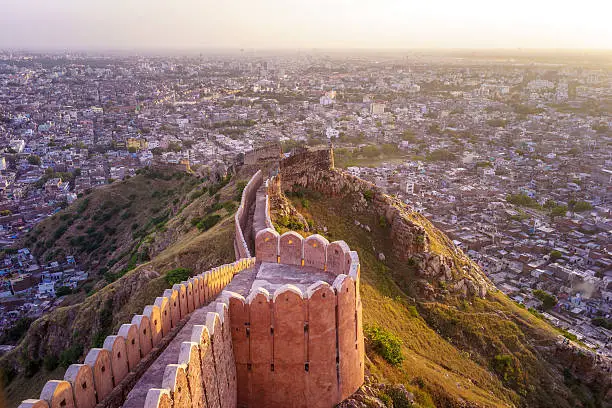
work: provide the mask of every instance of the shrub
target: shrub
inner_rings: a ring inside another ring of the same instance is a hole
[[[611,319],[607,319],[603,317],[596,317],[591,320],[592,324],[596,326],[605,328],[609,330],[612,330],[612,321]]]
[[[15,344],[24,336],[34,319],[25,317],[20,319],[11,327],[5,331],[4,335],[0,337],[0,344]]]
[[[407,309],[410,315],[415,318],[418,318],[419,316],[418,309],[417,311],[416,307],[411,305],[412,306],[408,306]]]
[[[175,269],[168,271],[164,278],[169,285],[173,285],[187,280],[191,275],[191,270],[186,268],[175,268]]]
[[[504,383],[509,384],[515,383],[520,378],[519,376],[520,370],[516,366],[514,359],[511,355],[503,354],[499,354],[494,357],[492,364],[492,368],[500,377]]]
[[[198,222],[197,225],[198,229],[202,231],[206,231],[208,230],[218,223],[222,216],[218,215],[211,215]]]
[[[64,286],[62,286],[58,288],[56,292],[56,296],[59,297],[68,295],[72,293],[72,289],[70,287]]]
[[[236,190],[235,200],[237,201],[241,201],[241,198],[244,190],[247,184],[248,183],[244,181],[240,181],[236,183]]]
[[[222,206],[228,213],[232,213],[236,210],[236,206],[237,207],[235,203],[231,201],[227,201],[222,204]]]
[[[367,190],[363,192],[363,194],[364,198],[369,202],[371,202],[374,196],[374,192],[371,190]]]
[[[17,375],[17,370],[12,366],[6,362],[4,362],[4,363],[0,368],[0,386],[8,386]]]
[[[409,408],[413,406],[412,402],[408,398],[404,389],[403,391],[398,385],[393,387],[387,387],[386,393],[391,399],[393,408]]]
[[[59,363],[62,367],[66,368],[70,365],[78,361],[78,359],[82,356],[83,352],[83,347],[80,343],[75,343],[69,348],[63,351],[60,355],[59,359]]]
[[[386,228],[390,225],[389,224],[385,216],[383,215],[382,214],[379,218],[379,224],[381,228]]]
[[[59,364],[59,359],[56,355],[52,354],[49,354],[44,357],[43,363],[43,367],[48,371],[53,371]]]
[[[541,290],[534,290],[533,295],[543,302],[542,307],[544,310],[548,310],[555,306],[557,303],[557,299],[555,296]]]
[[[563,257],[563,255],[560,251],[556,250],[552,250],[549,255],[551,261],[555,261]]]
[[[366,339],[366,345],[388,362],[393,365],[398,366],[404,359],[401,350],[401,341],[392,333],[378,326],[367,326],[364,331]]]
[[[40,368],[41,362],[40,360],[30,360],[30,359],[26,357],[22,363],[24,368],[24,376],[27,378],[31,378],[38,372]]]

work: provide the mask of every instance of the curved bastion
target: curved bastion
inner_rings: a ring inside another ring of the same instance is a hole
[[[89,350],[83,364],[72,364],[62,380],[47,381],[38,399],[24,400],[19,407],[73,407],[82,408],[103,407],[332,407],[348,397],[362,385],[364,378],[364,344],[362,328],[362,309],[359,291],[360,267],[358,255],[343,241],[329,242],[319,234],[304,238],[293,230],[280,235],[271,227],[268,187],[271,183],[258,170],[245,187],[235,217],[236,231],[234,245],[237,261],[199,274],[166,290],[129,323],[122,325],[116,334],[106,338],[103,347]],[[266,226],[256,231],[254,225]]]

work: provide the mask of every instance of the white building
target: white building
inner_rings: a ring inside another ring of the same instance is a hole
[[[21,139],[14,139],[9,142],[9,147],[15,151],[16,153],[20,153],[24,151],[25,145],[25,141]]]
[[[370,104],[370,113],[373,115],[380,115],[384,114],[385,110],[385,105],[384,103],[374,102]]]
[[[328,139],[337,138],[339,137],[339,131],[331,127],[328,127],[326,130],[326,136]]]

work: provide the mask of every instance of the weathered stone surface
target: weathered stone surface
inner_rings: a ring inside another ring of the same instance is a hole
[[[179,300],[179,294],[177,290],[173,289],[166,289],[163,293],[164,297],[168,298],[169,303],[169,307],[171,318],[172,328],[176,327],[181,319],[181,314]]]
[[[355,284],[351,277],[344,275],[338,275],[333,285],[336,291],[337,301],[337,317],[338,347],[340,382],[340,400],[345,399],[359,388],[363,381],[362,370],[360,366],[360,357],[358,353],[357,335],[356,304]]]
[[[194,296],[193,285],[191,281],[184,281],[180,283],[185,287],[186,293],[185,292],[187,308],[188,313],[192,313],[195,308],[195,303]]]
[[[69,382],[57,380],[49,380],[45,385],[40,395],[40,399],[46,401],[50,408],[75,408],[72,390]]]
[[[304,265],[310,267],[323,270],[325,269],[326,259],[326,252],[329,241],[317,233],[306,238],[303,243],[304,249]]]
[[[194,408],[206,408],[206,400],[203,381],[199,347],[198,343],[192,342],[182,342],[179,358],[179,364],[183,364],[187,366],[187,376],[189,387],[191,401]]]
[[[276,263],[278,260],[279,243],[280,237],[278,233],[270,228],[266,228],[257,232],[255,240],[255,251],[257,260],[261,262],[269,262]]]
[[[119,384],[129,372],[125,339],[121,336],[117,335],[118,336],[107,336],[102,347],[107,350],[108,350],[111,356],[111,366],[114,386],[115,385]]]
[[[154,304],[159,308],[162,326],[162,337],[167,335],[170,331],[172,327],[172,323],[169,303],[169,299],[165,297],[156,297]]]
[[[192,402],[190,396],[186,369],[187,367],[183,364],[168,364],[164,373],[162,384],[162,388],[169,389],[172,397],[173,404],[173,408],[192,408]]]
[[[219,396],[220,406],[224,408],[228,406],[229,398],[229,385],[227,381],[228,374],[227,373],[229,364],[234,362],[227,361],[229,357],[224,353],[225,349],[221,320],[219,314],[215,312],[208,312],[206,319],[206,325],[211,335],[212,351],[213,351],[216,373],[216,378]]]
[[[170,394],[170,389],[165,389],[153,388],[148,391],[145,402],[144,408],[172,408],[172,400]]]
[[[271,405],[280,406],[307,407],[305,376],[306,348],[304,332],[305,322],[305,307],[302,293],[296,286],[286,285],[275,292],[273,300],[274,304],[274,353],[273,392],[271,400]]]
[[[341,274],[345,272],[347,259],[349,256],[350,249],[347,244],[343,241],[336,241],[329,244],[327,248],[327,270],[331,273],[335,275]]]
[[[130,371],[134,372],[137,366],[141,359],[139,333],[138,326],[134,324],[123,324],[118,331],[118,335],[124,338],[126,343],[127,361],[128,359],[128,367]]]
[[[250,352],[251,370],[248,375],[249,381],[248,380],[249,389],[241,391],[247,393],[249,401],[248,406],[258,407],[265,406],[274,390],[269,387],[272,373],[271,368],[273,363],[272,320],[272,311],[268,292],[261,288],[252,292],[247,299],[249,306],[250,334]]]
[[[75,403],[77,408],[93,408],[96,404],[96,395],[92,368],[86,364],[73,364],[68,367],[63,379],[71,384]]]
[[[308,374],[306,378],[306,392],[309,407],[326,407],[332,402],[338,401],[338,388],[336,364],[336,320],[335,316],[336,296],[332,287],[324,282],[318,282],[309,287],[307,294],[308,329],[307,333],[308,363]]]
[[[178,295],[178,302],[180,313],[180,318],[181,320],[188,315],[189,311],[188,309],[187,290],[186,285],[182,284],[177,284],[173,285],[172,289],[177,291]]]
[[[194,309],[195,309],[199,308],[202,304],[200,298],[200,284],[198,275],[193,277],[188,280],[191,284],[193,289],[193,295]]]
[[[37,399],[27,399],[23,401],[22,401],[18,408],[49,408],[49,406],[47,402],[43,400]]]
[[[148,355],[152,348],[152,338],[151,333],[150,322],[148,317],[143,315],[134,315],[132,319],[131,323],[134,324],[138,327],[139,339],[141,358],[143,358]]]
[[[149,319],[152,342],[153,347],[157,347],[161,343],[163,336],[163,324],[160,309],[158,306],[153,305],[149,305],[144,307],[143,315]]]
[[[87,355],[84,362],[92,368],[95,388],[96,389],[97,399],[98,403],[105,399],[110,393],[114,387],[111,368],[111,356],[109,350],[98,348],[91,348]]]
[[[280,262],[282,264],[296,265],[301,266],[303,257],[303,239],[300,235],[293,231],[289,231],[280,236],[279,250]]]
[[[216,372],[214,356],[208,327],[201,325],[197,325],[193,327],[191,341],[198,343],[199,347],[202,371],[202,378],[204,386],[207,406],[213,408],[219,408],[220,406],[219,394],[216,376]]]

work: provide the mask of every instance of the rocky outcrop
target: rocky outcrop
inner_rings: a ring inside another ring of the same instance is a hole
[[[394,197],[388,195],[375,185],[333,167],[333,153],[328,149],[301,152],[282,161],[280,165],[280,177],[272,190],[281,209],[283,197],[282,192],[316,191],[327,197],[342,197],[350,205],[350,209],[355,215],[364,214],[374,214],[381,225],[389,226],[390,246],[390,253],[395,259],[415,265],[417,278],[422,281],[419,292],[427,299],[432,299],[441,293],[448,293],[462,297],[479,296],[484,297],[491,285],[482,272],[445,236],[419,214],[415,212],[405,203]],[[446,248],[445,255],[432,250],[432,237],[427,231],[435,231],[435,236],[440,235],[444,241],[437,246]],[[385,258],[389,255],[385,247]]]
[[[390,384],[378,383],[370,377],[366,375],[365,383],[358,391],[336,406],[339,408],[378,408],[410,406],[414,405],[415,398],[414,394],[406,389],[403,384]]]

